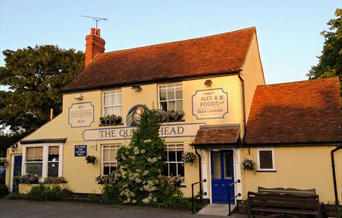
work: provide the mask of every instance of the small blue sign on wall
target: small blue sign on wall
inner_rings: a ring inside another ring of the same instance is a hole
[[[75,151],[74,156],[77,157],[83,157],[87,156],[87,145],[75,145]]]

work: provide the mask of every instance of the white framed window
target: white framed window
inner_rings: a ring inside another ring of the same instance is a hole
[[[184,177],[184,162],[183,162],[181,157],[184,150],[184,144],[182,143],[167,143],[166,146],[166,162],[165,167],[163,173],[164,176],[180,176]]]
[[[34,145],[28,145],[23,147],[23,163],[22,174],[31,173],[36,174],[43,179],[47,177],[62,177],[62,158],[63,148],[62,144],[36,144]]]
[[[274,155],[274,151],[273,148],[259,148],[257,149],[258,165],[258,171],[275,171]]]
[[[105,144],[103,145],[102,146],[102,159],[101,163],[102,169],[102,175],[107,175],[116,170],[117,165],[117,161],[116,156],[117,158],[117,152],[121,145],[119,144]]]
[[[174,84],[158,85],[159,101],[159,109],[161,109],[165,111],[176,110],[183,110],[183,100],[182,85],[181,83],[178,83]]]
[[[118,116],[122,116],[122,94],[121,90],[115,90],[111,91],[107,91],[103,92],[103,116],[111,115],[113,114]]]

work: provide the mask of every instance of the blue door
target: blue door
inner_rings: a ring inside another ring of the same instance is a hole
[[[14,180],[14,176],[16,176],[21,175],[22,163],[22,156],[14,156],[14,160],[13,175],[13,183],[12,192],[14,192],[18,193],[19,183]]]
[[[211,162],[212,194],[212,203],[228,203],[228,185],[234,181],[233,162],[233,151],[211,151]],[[235,197],[233,185],[230,190],[230,198]]]

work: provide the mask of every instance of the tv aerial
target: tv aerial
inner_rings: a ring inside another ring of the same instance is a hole
[[[107,21],[108,19],[108,18],[94,17],[93,16],[81,15],[82,17],[89,18],[93,19],[96,23],[96,29],[98,29],[98,22],[102,20]]]

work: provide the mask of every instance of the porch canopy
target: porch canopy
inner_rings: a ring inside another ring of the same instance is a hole
[[[230,148],[234,148],[238,146],[240,141],[239,135],[240,133],[240,126],[238,125],[217,125],[213,126],[205,125],[206,126],[201,126],[197,133],[193,144],[196,147],[194,148],[209,149]]]

